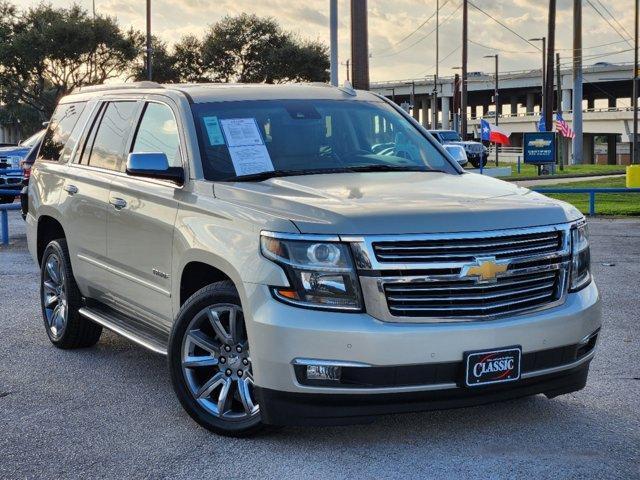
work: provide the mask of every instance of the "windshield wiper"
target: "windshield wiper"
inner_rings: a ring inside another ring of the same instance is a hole
[[[226,182],[238,182],[261,181],[273,178],[291,176],[320,174],[343,173],[351,171],[351,168],[329,168],[319,169],[297,170],[277,170],[262,172],[254,174],[244,175],[225,178],[219,181]]]
[[[349,167],[349,171],[356,172],[425,172],[434,172],[447,173],[445,171],[416,166],[399,166],[379,164],[374,164],[370,165]]]

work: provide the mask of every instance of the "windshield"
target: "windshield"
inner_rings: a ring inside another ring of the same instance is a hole
[[[258,177],[361,171],[439,171],[454,173],[460,172],[441,152],[406,119],[391,106],[383,102],[320,100],[269,100],[194,104],[193,108],[202,152],[204,177],[210,180],[252,179]]]
[[[448,142],[452,142],[461,141],[461,139],[458,133],[454,131],[443,131],[439,133],[443,141]]]
[[[20,146],[31,148],[37,144],[43,135],[44,134],[44,130],[42,130],[38,132],[29,137],[20,143]]]

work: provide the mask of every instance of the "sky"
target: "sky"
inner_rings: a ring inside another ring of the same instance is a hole
[[[436,0],[369,0],[370,70],[372,81],[415,79],[434,76],[436,62],[435,17],[416,29],[436,12]],[[152,27],[154,33],[170,43],[187,34],[204,35],[209,26],[226,15],[236,15],[244,12],[274,17],[283,28],[305,38],[329,42],[328,20],[329,0],[152,0]],[[503,23],[509,30],[469,4],[469,71],[493,71],[493,60],[482,56],[499,52],[501,72],[539,68],[541,61],[540,42],[527,43],[524,39],[546,36],[548,2],[543,0],[470,0],[489,15]],[[633,34],[633,0],[583,0],[583,38],[585,65],[603,61],[614,63],[633,61],[632,41],[627,33]],[[461,0],[440,0],[440,76],[450,76],[461,61]],[[145,2],[141,0],[95,0],[97,12],[117,18],[122,27],[145,28]],[[569,63],[572,52],[573,0],[558,0],[556,48],[561,53],[561,64]],[[339,0],[339,57],[342,65],[350,57],[349,0]],[[41,0],[12,0],[19,8],[28,8],[38,4]],[[70,6],[73,2],[66,0],[49,0],[55,6]],[[90,11],[93,0],[75,0]],[[340,81],[345,80],[345,65],[340,68]]]

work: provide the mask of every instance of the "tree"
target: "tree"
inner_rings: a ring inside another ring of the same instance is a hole
[[[176,64],[176,58],[170,50],[167,44],[156,37],[152,35],[152,80],[159,83],[176,83],[180,81],[180,74]],[[137,58],[131,69],[131,77],[135,80],[139,81],[148,79],[146,61],[146,36],[140,32],[131,33],[135,39],[136,50],[142,52]]]
[[[55,8],[50,5],[42,4],[21,13],[14,7],[6,2],[0,2],[0,100],[7,105],[24,104],[34,108],[42,120],[48,120],[59,98],[78,86],[96,84],[121,76],[125,66],[138,55],[133,31],[123,32],[113,18],[98,16],[94,19],[84,10],[77,6],[67,8]]]
[[[301,41],[289,33],[282,30],[273,18],[260,18],[255,15],[243,14],[236,17],[226,17],[211,27],[202,44],[202,55],[204,70],[212,80],[223,82],[241,82],[252,83],[259,82],[274,83],[291,80],[306,81],[327,81],[329,64],[326,47],[319,43]]]
[[[207,74],[206,67],[203,57],[203,43],[196,37],[192,35],[188,35],[181,38],[179,42],[174,45],[174,54],[175,66],[181,82],[212,82],[211,77]]]

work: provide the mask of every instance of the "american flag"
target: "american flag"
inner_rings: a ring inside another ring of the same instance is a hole
[[[556,116],[556,124],[557,130],[563,137],[572,139],[576,136],[574,132],[563,118],[561,113],[559,111]]]

